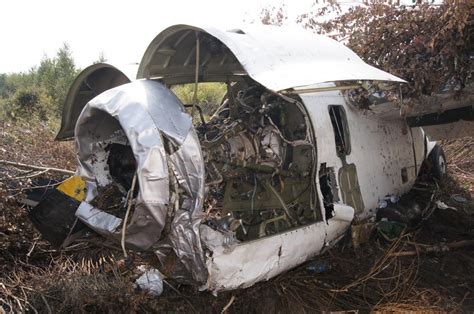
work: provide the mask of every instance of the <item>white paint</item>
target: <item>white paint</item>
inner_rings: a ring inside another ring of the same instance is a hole
[[[322,162],[334,169],[337,182],[339,170],[344,166],[342,160],[337,156],[333,130],[328,109],[328,105],[342,105],[346,111],[352,152],[346,157],[346,163],[356,165],[361,194],[365,207],[356,219],[364,219],[371,215],[381,199],[388,195],[401,195],[411,188],[416,178],[418,162],[415,163],[414,150],[419,157],[424,146],[423,136],[420,129],[413,129],[415,136],[410,135],[410,130],[404,120],[381,121],[378,116],[349,105],[339,91],[301,94],[303,101],[313,125],[317,144],[317,172]],[[261,28],[244,29],[245,35],[209,28],[204,29],[225,43],[233,52],[249,75],[269,89],[278,90],[340,80],[378,80],[402,82],[401,79],[367,65],[349,49],[330,39],[301,31],[295,32],[287,29]],[[249,287],[258,281],[267,280],[304,262],[337,242],[354,220],[354,208],[343,204],[334,204],[335,212],[332,218],[301,227],[279,234],[221,249],[214,242],[212,254],[207,255],[206,264],[209,274],[208,281],[204,288],[217,292],[223,290]],[[196,28],[189,26],[177,25],[163,32],[158,36],[167,36],[178,30]],[[408,181],[402,182],[401,171],[403,167],[407,169]],[[317,181],[320,208],[323,208],[321,192]],[[143,67],[137,76],[144,77]],[[224,240],[209,237],[209,240]],[[149,60],[154,51],[150,50]],[[147,62],[142,67],[150,66]]]
[[[217,254],[207,259],[207,264],[209,275],[207,285],[207,289],[217,292],[224,290],[229,290],[249,287],[259,281],[267,280],[302,263],[320,251],[324,247],[325,231],[325,222],[319,222],[314,224],[296,229],[291,231],[253,241],[240,244],[230,254]]]
[[[146,78],[150,70],[154,66],[153,59],[160,44],[168,37],[177,32],[185,30],[198,30],[208,33],[221,41],[228,47],[238,60],[250,77],[271,90],[278,91],[290,88],[312,85],[325,82],[356,80],[373,80],[399,82],[405,82],[401,79],[367,64],[351,50],[342,44],[325,36],[317,35],[301,28],[280,27],[257,25],[249,25],[240,28],[245,34],[233,32],[210,26],[174,25],[164,30],[152,41],[143,57],[138,71],[137,78]],[[155,71],[154,75],[159,77],[160,73]]]
[[[417,143],[418,144],[414,145],[416,165],[416,176],[418,176],[420,170],[423,162],[425,158],[428,154],[424,155],[427,151],[427,149],[425,141],[425,134],[424,130],[420,127],[415,127],[410,129],[411,135],[413,139],[413,143]],[[420,144],[423,143],[423,145]]]
[[[357,109],[347,103],[341,93],[337,91],[329,91],[300,95],[312,120],[317,143],[318,172],[321,163],[326,163],[327,167],[334,167],[337,179],[339,170],[343,165],[341,160],[337,155],[334,134],[328,110],[328,105],[339,105],[344,106],[348,122],[351,146],[351,152],[346,158],[347,164],[355,164],[362,197],[366,210],[355,218],[361,220],[371,215],[377,207],[380,200],[387,195],[395,194],[399,196],[409,191],[416,179],[417,173],[413,151],[413,142],[408,128],[403,120],[382,121],[370,112]],[[417,151],[423,150],[424,146],[423,137],[417,136],[415,146]],[[408,181],[403,184],[401,174],[401,168],[407,168]],[[323,195],[318,191],[320,202]],[[343,198],[339,190],[339,199]]]
[[[335,216],[327,223],[322,221],[279,234],[239,244],[230,252],[219,250],[214,251],[212,257],[207,256],[207,264],[209,275],[207,284],[204,288],[215,292],[249,287],[257,282],[267,280],[301,264],[320,253],[322,249],[335,244],[348,228],[354,216],[354,210],[350,206],[335,204]]]

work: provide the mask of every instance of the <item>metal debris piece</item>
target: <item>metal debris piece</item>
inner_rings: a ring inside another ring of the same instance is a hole
[[[435,202],[437,208],[440,209],[444,210],[449,209],[451,209],[457,211],[457,208],[449,206],[443,202],[438,200],[438,201]]]
[[[331,269],[331,265],[328,263],[324,261],[312,261],[307,265],[306,269],[309,273],[316,274],[323,273],[328,271]]]
[[[135,206],[126,233],[126,245],[132,249],[145,250],[157,243],[167,222],[171,192],[178,194],[181,200],[179,209],[173,208],[175,212],[168,236],[177,255],[197,282],[205,282],[207,274],[204,264],[199,234],[204,188],[204,164],[198,139],[189,116],[176,96],[162,84],[151,81],[137,81],[108,90],[91,100],[84,108],[78,119],[75,131],[78,162],[78,174],[85,178],[87,187],[86,203],[92,201],[98,194],[98,188],[103,187],[117,180],[117,173],[111,173],[111,167],[118,162],[109,158],[112,148],[119,145],[131,147],[135,161],[126,160],[128,169],[136,167],[139,190],[135,200]],[[83,202],[76,215],[97,232],[111,238],[118,240],[121,234],[120,219],[107,213],[101,208],[92,208]],[[171,191],[170,180],[177,180],[180,191]],[[127,176],[117,182],[126,190]]]
[[[467,199],[460,195],[456,194],[454,195],[452,195],[451,198],[452,199],[457,202],[460,203],[466,203],[467,201]]]
[[[391,204],[393,204],[397,203],[400,199],[397,195],[391,195],[382,199],[379,203],[378,208],[383,209],[381,208],[385,208]]]
[[[139,270],[143,271],[143,273],[134,283],[142,290],[146,291],[150,294],[154,296],[160,296],[163,291],[163,276],[158,270],[153,268],[145,270],[143,266],[139,266]]]
[[[382,220],[377,223],[377,229],[382,236],[388,240],[391,241],[398,238],[407,227],[405,224],[399,222],[393,221]]]
[[[39,203],[39,204],[28,212],[28,216],[34,225],[46,240],[56,247],[60,247],[68,236],[77,232],[85,228],[84,224],[76,221],[75,213],[80,204],[80,202],[56,189],[51,189],[48,193]]]

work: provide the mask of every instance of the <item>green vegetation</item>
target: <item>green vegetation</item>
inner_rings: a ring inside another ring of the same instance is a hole
[[[54,128],[58,126],[64,102],[71,84],[80,70],[76,67],[70,48],[66,42],[53,57],[44,56],[39,65],[25,72],[6,74],[0,74],[0,121],[11,120],[29,122],[36,120],[46,122]],[[218,83],[200,83],[197,96],[197,104],[203,109],[205,116],[209,116],[220,104],[226,92],[226,84]],[[194,84],[176,85],[172,89],[184,104],[192,104],[194,93]],[[95,63],[106,61],[106,57],[101,53]]]
[[[221,103],[227,91],[226,84],[222,83],[199,83],[198,87],[197,98],[197,103],[202,109],[205,117],[211,116]],[[171,89],[184,104],[193,104],[193,101],[195,84],[174,85]]]
[[[45,121],[57,121],[61,114],[62,106],[67,94],[69,87],[74,79],[78,72],[70,48],[67,43],[65,43],[57,52],[56,56],[52,58],[44,56],[39,66],[33,68],[26,72],[7,74],[0,74],[0,120],[12,119],[15,120],[28,120],[32,118],[38,118]]]

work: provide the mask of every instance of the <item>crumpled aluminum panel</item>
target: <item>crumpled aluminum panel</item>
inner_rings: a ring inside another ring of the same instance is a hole
[[[168,27],[158,34],[148,47],[140,63],[137,75],[137,79],[149,77],[161,77],[165,78],[169,75],[166,67],[157,67],[155,63],[167,58],[169,64],[176,64],[168,58],[182,58],[181,53],[189,54],[189,45],[194,42],[187,42],[184,51],[177,51],[172,57],[158,53],[163,48],[175,47],[180,43],[184,45],[180,36],[175,36],[178,32],[193,31],[200,31],[209,34],[224,44],[238,60],[247,74],[262,85],[273,91],[279,91],[291,88],[308,86],[326,82],[368,80],[397,82],[401,83],[406,81],[367,64],[351,50],[339,42],[328,37],[312,33],[299,27],[258,25],[245,25],[237,30],[228,30],[206,25],[185,25],[181,24]],[[229,69],[222,67],[219,71],[220,76],[233,75]],[[189,77],[182,77],[183,81],[190,82],[194,77],[194,71],[186,72]],[[174,66],[174,72],[182,72],[187,65]],[[194,40],[191,35],[189,40]],[[200,73],[205,77],[206,73]]]
[[[96,97],[86,105],[77,122],[75,131],[78,165],[77,174],[87,179],[88,193],[85,200],[89,201],[97,195],[97,185],[104,186],[112,181],[107,164],[108,152],[106,148],[108,143],[118,143],[131,145],[137,164],[137,176],[139,188],[134,211],[126,232],[126,245],[135,249],[148,249],[159,240],[166,222],[166,218],[170,205],[170,181],[168,161],[181,189],[185,191],[186,202],[176,211],[169,236],[175,252],[195,280],[202,282],[206,280],[207,274],[203,256],[199,233],[199,225],[201,221],[204,190],[204,163],[198,138],[192,124],[191,117],[185,112],[181,103],[171,91],[161,84],[153,81],[137,81],[108,90]],[[121,225],[111,232],[110,226],[116,226],[115,216],[107,215],[94,216],[75,213],[81,220],[99,233],[118,240],[121,235]],[[165,148],[165,139],[171,142],[176,149],[169,157]]]

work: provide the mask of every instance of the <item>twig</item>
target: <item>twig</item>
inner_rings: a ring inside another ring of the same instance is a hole
[[[374,265],[367,274],[361,277],[339,289],[332,289],[331,291],[336,293],[343,292],[347,292],[351,288],[365,282],[374,277],[380,273],[392,262],[389,258],[393,251],[398,247],[401,242],[402,238],[408,235],[402,232],[398,239],[392,243],[392,244],[384,255],[376,261]]]
[[[42,189],[45,188],[56,186],[57,186],[63,183],[69,179],[65,179],[65,180],[58,182],[39,186],[27,186],[19,188],[7,189],[7,191],[19,191],[19,192],[11,196],[15,196],[19,194],[24,190]]]
[[[189,304],[194,311],[194,312],[198,313],[197,309],[193,306],[193,305],[186,297],[182,295],[178,289],[177,289],[167,281],[168,280],[163,279],[163,282],[167,285],[174,291]]]
[[[53,313],[52,312],[51,308],[44,295],[40,293],[40,296],[45,304],[49,314]]]
[[[439,244],[431,246],[425,247],[417,247],[417,250],[411,251],[405,251],[390,253],[389,256],[397,257],[406,256],[412,256],[417,255],[420,253],[433,253],[446,252],[451,250],[452,249],[465,247],[474,245],[474,240],[463,240],[461,241],[453,242],[446,244]]]
[[[233,303],[235,299],[235,295],[232,295],[231,299],[229,301],[226,306],[222,309],[221,314],[225,313],[228,309]]]
[[[31,255],[38,241],[38,239],[36,239],[33,243],[31,247],[26,256],[29,258]]]
[[[133,178],[131,187],[129,191],[128,199],[127,200],[128,202],[126,214],[124,218],[122,230],[121,245],[124,255],[124,257],[127,257],[128,255],[126,251],[125,242],[126,230],[128,218],[132,206],[132,202],[134,190],[137,178],[137,172],[135,172],[135,174]]]
[[[78,221],[78,220],[77,216],[76,218],[66,237],[63,241],[61,245],[62,248],[66,248],[64,247],[68,245],[66,244],[70,237]]]
[[[51,167],[44,167],[26,164],[8,161],[4,160],[0,160],[0,164],[9,165],[26,168],[38,170],[43,171],[55,172],[64,174],[73,175],[76,173],[73,171]]]
[[[43,174],[47,172],[49,170],[43,170],[41,171],[36,172],[32,171],[28,172],[29,173],[33,172],[34,173],[22,176],[14,177],[13,180],[17,180],[24,179],[32,178]]]

